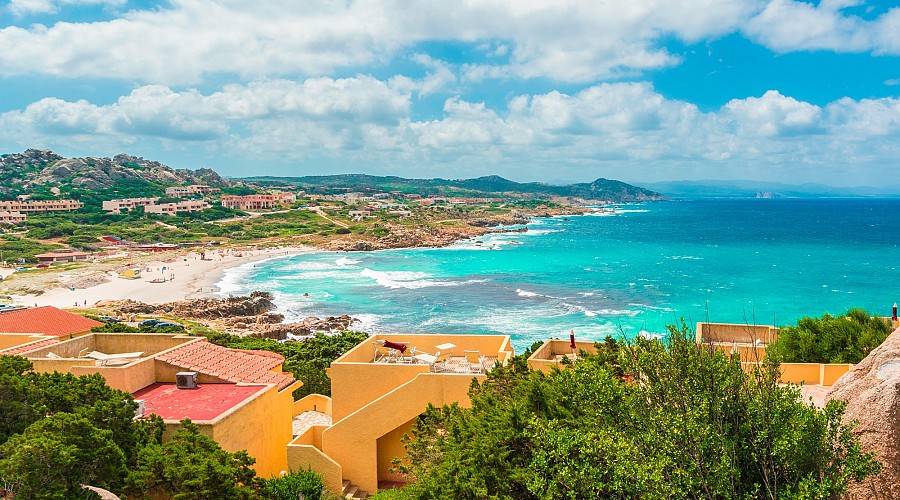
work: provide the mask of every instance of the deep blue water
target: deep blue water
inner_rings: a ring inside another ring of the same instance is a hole
[[[279,309],[290,320],[311,315],[349,314],[363,319],[362,330],[385,332],[505,333],[512,336],[517,350],[550,336],[564,336],[573,329],[579,339],[599,339],[609,334],[632,337],[642,330],[656,333],[683,317],[689,324],[700,321],[790,324],[802,316],[841,312],[851,307],[861,307],[885,316],[900,297],[900,240],[894,228],[900,209],[900,200],[853,199],[849,200],[712,200],[645,203],[617,207],[615,214],[538,220],[528,225],[529,232],[491,235],[445,248],[349,253],[319,253],[274,259],[229,270],[219,285],[223,294],[237,294],[259,289],[274,292]]]

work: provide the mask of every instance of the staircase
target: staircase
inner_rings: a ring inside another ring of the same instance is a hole
[[[369,494],[365,491],[360,490],[358,486],[354,485],[348,480],[343,480],[342,485],[341,498],[352,500],[360,500],[368,498]]]

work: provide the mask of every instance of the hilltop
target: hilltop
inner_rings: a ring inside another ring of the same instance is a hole
[[[669,199],[663,194],[619,181],[600,178],[590,183],[579,183],[563,186],[552,185],[534,182],[530,183],[519,183],[495,175],[469,179],[452,180],[439,178],[427,179],[412,179],[393,176],[377,176],[358,174],[293,177],[281,177],[263,176],[243,178],[242,180],[262,185],[292,185],[310,192],[326,192],[338,189],[363,192],[376,191],[393,191],[424,196],[475,196],[498,195],[517,197],[548,198],[562,198],[572,202],[597,203],[609,202],[613,203],[664,200]]]
[[[65,158],[55,152],[47,150],[29,149],[22,153],[0,155],[0,197],[7,198],[20,194],[31,194],[53,196],[73,195],[88,191],[121,191],[123,196],[133,192],[143,195],[160,195],[166,186],[191,184],[203,184],[215,187],[229,187],[232,183],[211,169],[190,170],[186,169],[174,169],[158,162],[124,154],[117,155],[112,158]]]

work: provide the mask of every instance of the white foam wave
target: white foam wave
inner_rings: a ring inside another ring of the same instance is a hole
[[[516,292],[520,297],[535,297],[544,296],[538,293],[520,289],[517,289]]]
[[[377,271],[367,268],[360,272],[360,276],[374,280],[378,285],[392,289],[416,289],[441,286],[457,286],[461,284],[460,282],[448,281],[441,281],[426,279],[429,275],[423,272],[401,271]]]
[[[335,264],[342,267],[352,266],[362,262],[361,260],[348,258],[349,257],[342,257],[336,260],[335,259]]]

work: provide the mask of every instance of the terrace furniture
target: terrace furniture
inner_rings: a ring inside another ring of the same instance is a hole
[[[386,362],[405,363],[412,363],[412,352],[407,357],[406,353],[410,348],[408,342],[396,342],[385,340],[383,343],[383,347],[387,349],[387,353]],[[415,351],[414,346],[410,351]]]
[[[377,340],[372,342],[375,348],[373,359],[373,363],[380,361],[386,361],[391,356],[393,351],[384,346],[385,340]]]
[[[413,355],[413,358],[429,365],[432,371],[437,372],[442,371],[444,362],[449,358],[453,351],[444,351],[438,350],[434,355],[424,352]]]
[[[484,356],[480,354],[480,351],[476,350],[465,350],[464,353],[469,370],[469,372],[476,373],[484,373]]]
[[[100,362],[100,366],[106,366],[111,361],[117,361],[135,359],[140,357],[145,353],[141,352],[136,352],[113,354],[108,354],[97,351],[93,351],[84,355],[84,357],[96,360]]]

